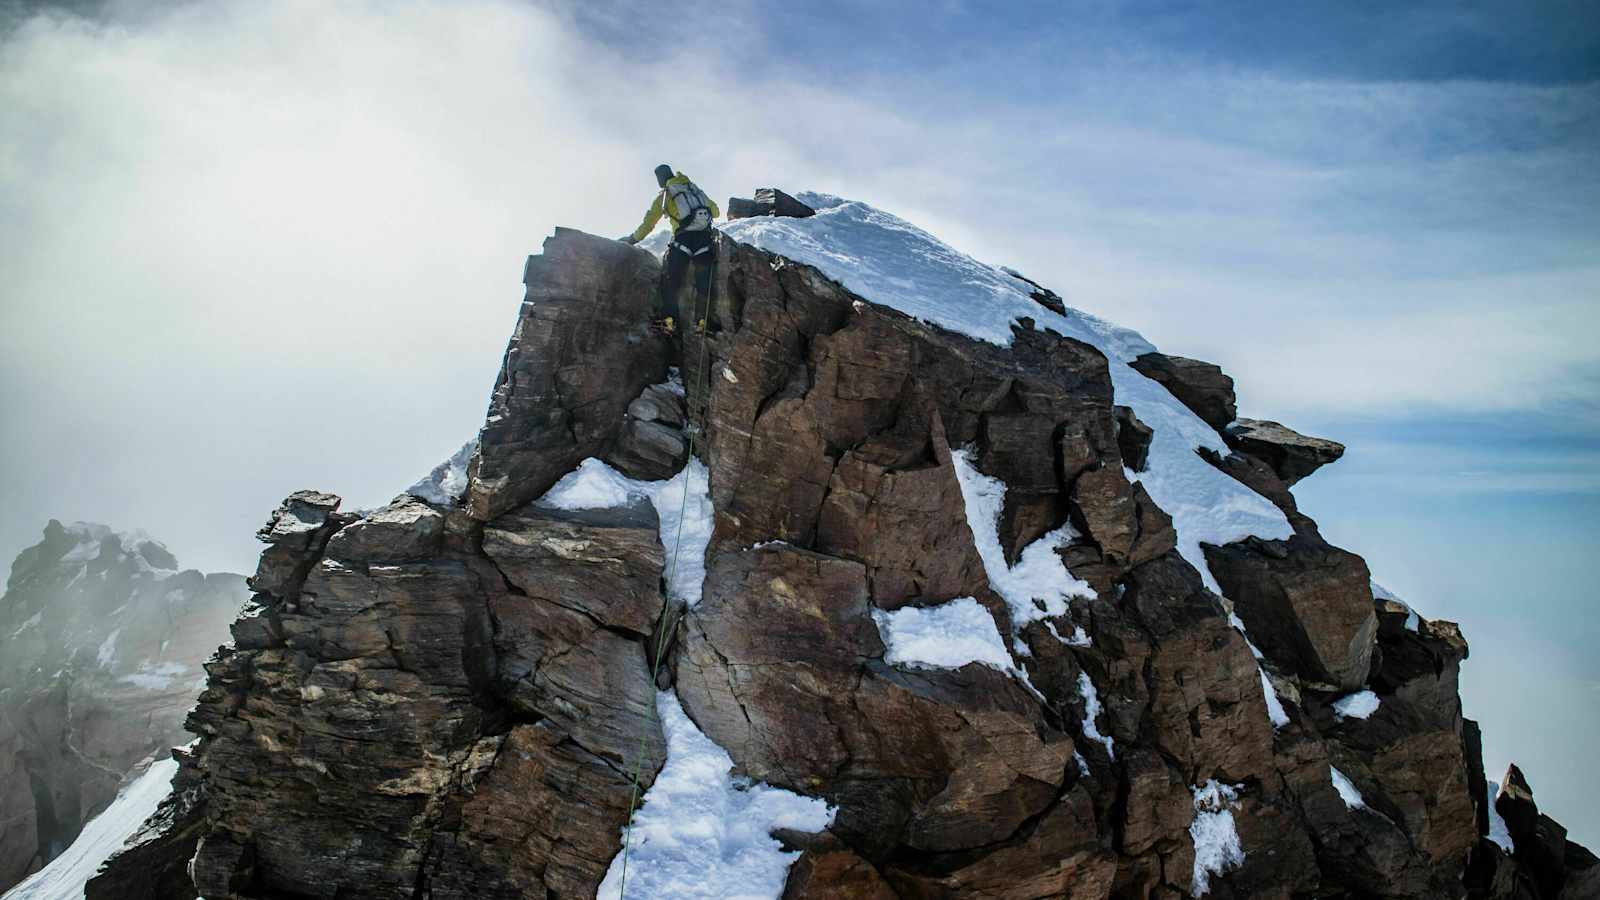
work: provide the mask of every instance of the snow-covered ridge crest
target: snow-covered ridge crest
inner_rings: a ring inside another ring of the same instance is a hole
[[[1049,330],[1093,346],[1107,357],[1116,403],[1131,407],[1139,419],[1154,430],[1146,471],[1135,474],[1157,504],[1173,518],[1180,553],[1200,572],[1209,589],[1221,593],[1200,549],[1202,543],[1222,545],[1253,536],[1270,540],[1288,538],[1293,532],[1285,516],[1269,500],[1206,463],[1196,452],[1205,448],[1226,456],[1230,452],[1220,434],[1176,399],[1166,388],[1133,369],[1129,363],[1156,347],[1136,332],[1069,307],[1063,316],[1041,305],[1030,297],[1032,286],[1000,268],[976,261],[908,222],[861,202],[808,192],[797,195],[818,213],[808,218],[759,217],[728,222],[721,230],[735,239],[812,266],[864,298],[897,309],[923,322],[1007,347],[1022,318],[1032,319],[1035,329]]]

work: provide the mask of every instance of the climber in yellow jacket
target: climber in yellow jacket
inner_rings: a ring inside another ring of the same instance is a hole
[[[620,239],[625,243],[636,244],[651,234],[663,215],[669,217],[673,230],[673,238],[668,246],[658,314],[663,317],[669,331],[677,314],[677,297],[686,270],[692,264],[695,270],[696,305],[709,295],[714,256],[712,220],[720,216],[720,210],[713,200],[685,175],[664,164],[654,170],[660,189],[639,227],[631,234]]]

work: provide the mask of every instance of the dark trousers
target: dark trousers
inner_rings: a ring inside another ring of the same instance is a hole
[[[694,327],[695,321],[684,322],[685,317],[680,314],[680,295],[686,273],[692,267],[694,271],[695,294],[690,314],[693,320],[709,317],[709,310],[704,309],[710,292],[712,271],[715,259],[714,233],[711,229],[678,232],[667,248],[661,292],[661,315],[670,316],[682,323],[679,327]]]

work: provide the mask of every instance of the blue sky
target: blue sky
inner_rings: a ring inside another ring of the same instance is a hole
[[[92,3],[63,7],[0,2],[0,326],[0,553],[10,557],[53,516],[150,529],[192,566],[247,569],[257,551],[249,535],[284,493],[318,486],[365,505],[386,500],[476,430],[514,312],[522,260],[557,223],[615,235],[633,228],[651,195],[650,167],[667,159],[721,198],[768,184],[852,195],[900,214],[983,259],[1015,266],[1087,310],[1139,329],[1167,351],[1216,361],[1238,379],[1241,411],[1347,442],[1348,457],[1297,488],[1303,507],[1426,615],[1460,620],[1474,649],[1464,675],[1468,713],[1484,721],[1491,777],[1513,758],[1524,763],[1541,803],[1591,845],[1600,843],[1600,790],[1580,755],[1600,734],[1600,673],[1593,659],[1600,444],[1600,8],[1591,3],[1291,3],[1218,7],[1179,3],[777,3],[554,5],[502,1],[223,3]]]

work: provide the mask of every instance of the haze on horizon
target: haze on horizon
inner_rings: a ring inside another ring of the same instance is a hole
[[[1274,16],[1208,13],[1174,3],[1017,4],[1002,16],[975,5],[739,2],[664,14],[658,5],[511,2],[105,2],[42,4],[0,3],[0,559],[34,542],[49,517],[149,530],[191,567],[249,572],[258,548],[251,535],[285,493],[315,486],[361,507],[383,503],[476,433],[519,300],[522,262],[558,224],[615,236],[635,227],[654,190],[651,167],[667,160],[721,199],[767,185],[827,191],[889,209],[986,261],[1014,266],[1083,309],[1138,329],[1166,351],[1216,361],[1237,380],[1241,412],[1346,442],[1347,457],[1296,487],[1329,539],[1367,557],[1376,576],[1428,616],[1460,620],[1473,652],[1462,673],[1468,715],[1483,721],[1490,778],[1514,758],[1528,773],[1540,805],[1592,845],[1600,841],[1600,786],[1586,752],[1600,737],[1600,631],[1593,614],[1600,553],[1600,6],[1575,2],[1298,6]]]

